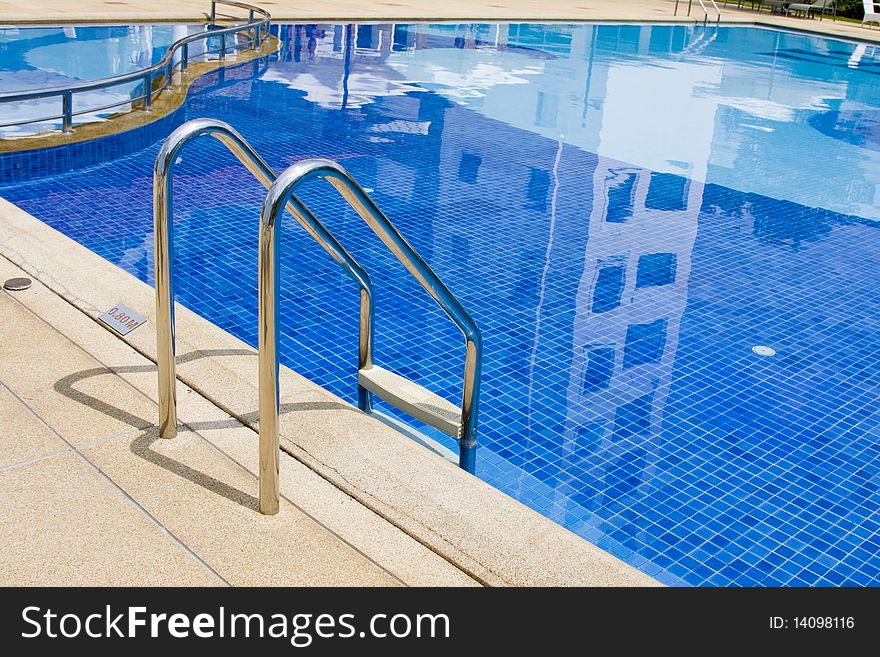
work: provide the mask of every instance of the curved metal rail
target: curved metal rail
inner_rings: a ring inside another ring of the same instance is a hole
[[[164,141],[156,160],[154,170],[154,209],[156,317],[160,434],[162,438],[175,438],[177,431],[176,371],[175,354],[175,320],[171,258],[173,251],[173,203],[172,174],[180,149],[198,136],[210,135],[222,142],[265,188],[271,188],[277,177],[272,169],[232,127],[223,122],[211,119],[197,119],[180,126]],[[287,209],[308,233],[357,283],[360,289],[360,323],[359,368],[372,365],[373,327],[373,288],[369,275],[299,199],[289,193],[288,200],[282,207]],[[259,495],[261,512],[269,515],[277,513],[279,508],[277,415],[275,421],[274,440],[265,443],[264,418],[269,416],[260,413],[260,448]],[[261,387],[259,404],[262,410],[264,393]]]
[[[189,45],[198,41],[219,38],[220,46],[213,50],[207,48],[199,55],[207,55],[217,52],[219,60],[224,60],[228,51],[243,48],[240,43],[227,44],[227,37],[243,33],[250,33],[244,47],[258,49],[269,34],[271,16],[265,10],[245,3],[228,0],[212,0],[210,19],[212,25],[217,17],[216,5],[231,6],[248,10],[248,23],[199,33],[181,38],[172,44],[160,62],[147,68],[114,77],[62,87],[0,94],[0,103],[15,102],[45,98],[60,97],[62,102],[62,114],[0,124],[0,128],[61,120],[63,132],[73,132],[73,117],[142,101],[142,110],[151,111],[153,97],[172,83],[174,70],[178,67],[182,73],[186,73],[190,60]],[[139,81],[143,83],[143,89],[140,95],[99,107],[74,111],[73,103],[75,94],[105,89]],[[180,59],[174,62],[179,50]],[[257,14],[262,18],[255,20]],[[153,83],[160,79],[158,85]]]
[[[263,204],[260,223],[259,270],[259,349],[260,427],[261,445],[276,444],[278,440],[279,408],[277,336],[278,246],[275,231],[277,220],[285,207],[292,203],[301,213],[308,210],[293,193],[299,185],[313,178],[322,178],[328,181],[365,222],[461,330],[466,340],[466,352],[461,410],[458,427],[460,457],[459,466],[471,473],[475,470],[477,419],[482,348],[481,334],[476,324],[463,306],[376,205],[364,190],[342,166],[328,159],[312,159],[296,163],[283,172],[272,185]],[[370,393],[359,385],[359,402],[362,410],[370,411]]]

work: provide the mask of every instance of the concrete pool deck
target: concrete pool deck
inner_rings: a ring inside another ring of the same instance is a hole
[[[392,20],[506,20],[633,21],[663,21],[667,22],[702,21],[702,12],[697,1],[693,3],[690,17],[686,16],[688,0],[680,0],[678,17],[674,15],[676,0],[580,0],[573,2],[562,0],[495,0],[491,2],[474,2],[470,0],[446,0],[442,2],[428,3],[417,0],[252,0],[255,4],[269,11],[275,21]],[[7,0],[0,0],[0,23],[136,21],[202,21],[210,11],[209,0],[164,0],[144,1],[82,0],[73,4],[67,0],[42,0],[36,5],[25,5]],[[723,23],[764,25],[875,42],[880,42],[880,29],[872,29],[850,22],[787,17],[719,3]],[[241,10],[228,10],[233,15]]]
[[[183,307],[177,309],[180,436],[170,441],[157,438],[154,308],[152,288],[7,202],[0,200],[0,280],[26,275],[36,280],[31,290],[0,293],[0,476],[0,585],[423,585],[653,585],[657,582],[471,475],[380,421],[366,415],[285,367],[281,374],[282,412],[281,513],[269,518],[256,511],[257,433],[256,351]],[[149,318],[146,324],[121,339],[95,320],[98,314],[122,300]]]
[[[180,387],[184,427],[176,440],[159,440],[155,425],[156,406],[151,394],[156,367],[142,356],[38,282],[27,292],[0,293],[0,313],[5,338],[0,344],[0,548],[0,584],[5,585],[465,585],[478,584],[459,569],[369,511],[290,457],[282,463],[282,511],[271,519],[256,512],[256,434],[190,389]],[[4,258],[0,258],[0,279],[25,273]]]

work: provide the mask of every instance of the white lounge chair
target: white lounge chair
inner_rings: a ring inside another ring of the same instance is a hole
[[[873,0],[863,0],[864,12],[864,16],[862,24],[876,23],[876,24],[880,25],[880,2]]]
[[[835,0],[814,0],[813,2],[797,3],[790,3],[787,9],[787,13],[790,14],[793,12],[801,12],[805,17],[810,17],[818,12],[820,20],[825,12],[834,8]]]
[[[771,13],[785,13],[789,4],[790,4],[791,0],[764,0],[759,8],[759,10],[766,6],[770,8]]]

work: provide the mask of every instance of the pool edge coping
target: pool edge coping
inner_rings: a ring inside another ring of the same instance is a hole
[[[306,410],[298,423],[299,439],[292,438],[282,424],[282,444],[284,451],[360,503],[479,582],[493,586],[658,586],[663,584],[481,480],[466,473],[375,418],[370,417],[283,365],[280,374],[282,403]],[[7,201],[0,198],[0,254],[96,322],[98,313],[122,300],[147,316],[147,327],[121,338],[107,331],[109,339],[119,339],[155,363],[153,288]],[[177,305],[178,353],[201,352],[215,355],[179,365],[178,379],[251,428],[255,428],[256,386],[256,350],[193,312]],[[228,355],[237,356],[230,366]]]

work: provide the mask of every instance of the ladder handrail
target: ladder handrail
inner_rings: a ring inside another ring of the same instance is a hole
[[[281,173],[269,189],[261,211],[259,258],[259,367],[261,444],[269,444],[278,440],[279,408],[277,336],[278,244],[275,234],[277,219],[288,204],[302,205],[293,192],[299,185],[313,178],[323,178],[331,184],[438,304],[462,332],[466,341],[466,353],[459,433],[460,467],[473,474],[475,466],[477,419],[482,351],[482,339],[478,326],[459,301],[383,213],[347,170],[337,163],[326,159],[311,159],[297,162]],[[370,403],[369,393],[361,389],[359,397],[362,410],[368,411]]]
[[[715,0],[710,0],[717,15],[716,24],[720,24],[721,12]],[[704,12],[704,24],[708,22],[708,10],[703,0],[698,0],[699,3]],[[688,8],[687,15],[690,16],[693,0],[688,0]],[[674,15],[677,15],[679,3],[679,0],[675,0],[675,4]]]
[[[171,257],[173,253],[173,206],[172,175],[178,154],[184,145],[199,136],[212,136],[224,144],[264,187],[270,188],[276,179],[276,174],[239,133],[226,123],[211,119],[196,119],[181,125],[165,140],[156,158],[154,169],[154,232],[157,353],[160,429],[161,438],[175,438],[177,430],[175,339],[175,321]],[[366,271],[297,197],[290,195],[286,208],[315,241],[358,283],[360,290],[360,323],[359,368],[367,367],[372,364],[373,328],[373,285]],[[260,512],[271,515],[279,509],[278,458],[279,446],[276,433],[274,444],[263,445],[262,417],[261,413],[260,480]]]
[[[710,0],[711,3],[717,15],[716,18],[716,24],[720,24],[721,13],[719,8],[715,0]],[[708,11],[706,11],[706,15],[705,20],[709,19],[708,18]],[[703,1],[701,0],[701,5]],[[705,11],[705,6],[704,9]]]

